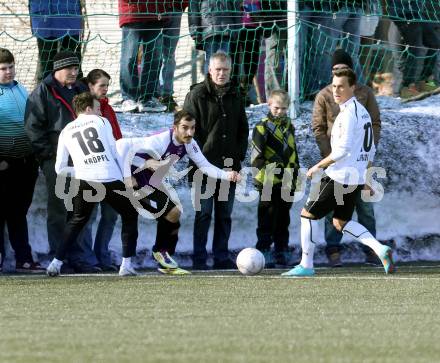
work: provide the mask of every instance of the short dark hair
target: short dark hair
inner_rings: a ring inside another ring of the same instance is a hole
[[[343,69],[337,70],[333,72],[333,76],[338,77],[347,77],[349,85],[350,86],[352,86],[356,84],[357,77],[353,70],[349,68],[345,68]]]
[[[105,71],[101,69],[94,69],[88,73],[87,77],[85,77],[85,81],[88,83],[92,83],[90,84],[95,85],[100,78],[104,77],[108,79],[109,81],[111,78],[111,76]]]
[[[87,107],[89,107],[93,108],[95,99],[97,101],[98,101],[96,97],[94,96],[89,92],[84,92],[74,97],[72,102],[74,110],[77,115],[84,112],[85,111]]]
[[[190,121],[195,120],[195,117],[189,112],[185,110],[178,110],[174,115],[174,120],[173,125],[176,126],[183,120],[186,121]]]
[[[4,48],[0,48],[0,63],[15,63],[15,60],[13,55],[8,49]]]

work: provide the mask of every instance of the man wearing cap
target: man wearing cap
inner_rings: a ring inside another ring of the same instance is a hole
[[[72,106],[72,101],[74,96],[88,90],[87,86],[77,81],[80,63],[78,58],[73,52],[63,51],[55,54],[53,72],[47,76],[43,80],[30,95],[26,103],[25,118],[25,129],[30,141],[34,152],[45,177],[48,196],[47,211],[47,230],[50,253],[56,251],[57,244],[62,240],[67,216],[67,212],[63,200],[58,198],[55,193],[56,180],[55,163],[58,138],[61,131],[69,122],[77,118]],[[69,254],[69,258],[72,265],[77,272],[99,272],[99,269],[95,267],[97,260],[91,248],[92,244],[91,229],[84,231],[83,236]]]
[[[340,111],[339,105],[334,100],[332,92],[332,85],[330,84],[321,90],[316,96],[313,109],[312,122],[312,128],[322,157],[325,158],[331,153],[330,137],[332,128],[336,118]],[[380,135],[381,128],[381,124],[379,108],[372,90],[368,86],[356,83],[354,91],[354,95],[358,101],[365,107],[371,118],[375,145],[377,146]],[[327,215],[325,225],[325,236],[327,244],[326,252],[330,265],[334,267],[338,267],[342,265],[340,258],[340,242],[342,238],[342,233],[336,230],[332,224],[332,215]],[[365,226],[372,235],[376,237],[376,228],[373,204],[370,202],[364,202],[360,196],[355,206],[358,217],[359,223]],[[353,69],[353,63],[352,59],[348,53],[342,49],[337,49],[332,56],[332,72],[341,69],[348,68]],[[363,249],[366,256],[366,262],[371,263],[376,262],[376,257],[373,251],[368,247],[363,245]]]

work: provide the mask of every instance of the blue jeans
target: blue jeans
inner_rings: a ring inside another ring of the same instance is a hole
[[[121,92],[123,100],[129,99],[142,102],[150,100],[154,96],[160,72],[160,59],[162,51],[162,40],[161,29],[157,29],[158,27],[157,23],[147,24],[149,23],[137,23],[133,24],[122,26],[121,58],[120,65],[120,80]],[[141,44],[143,48],[139,70],[137,60],[138,52]]]
[[[205,56],[204,73],[207,74],[209,67],[209,62],[212,55],[218,51],[222,51],[228,54],[231,54],[232,45],[232,41],[228,35],[215,35],[205,40],[203,47],[205,52]]]
[[[108,248],[114,230],[115,224],[118,218],[117,212],[107,203],[103,201],[100,203],[101,213],[101,217],[97,229],[94,246],[94,251],[97,258],[100,264],[108,266],[112,264],[111,256],[110,252]],[[95,220],[97,212],[95,207],[94,216],[91,220]]]
[[[335,20],[331,14],[323,13],[319,13],[319,17],[315,17],[317,13],[306,8],[301,15],[301,20],[311,22],[316,24],[302,23],[299,36],[300,40],[299,57],[303,65],[301,78],[302,82],[302,86],[306,94],[314,94],[330,83],[332,66],[332,57],[335,50],[340,46],[349,53],[353,61],[353,67],[360,83],[364,82],[361,65],[359,61],[361,21],[362,10],[358,8],[358,13],[354,14],[350,14],[348,9],[337,12]],[[304,49],[308,36],[310,39],[308,46],[308,50]],[[344,33],[350,33],[348,39]],[[317,25],[322,25],[318,30]]]
[[[359,194],[355,209],[358,217],[358,222],[364,226],[375,238],[376,236],[376,225],[374,211],[374,204],[370,202],[364,202],[361,197],[361,192]],[[339,249],[341,240],[344,234],[336,230],[332,223],[333,213],[331,213],[325,217],[325,236],[327,244],[327,249],[334,248]],[[364,252],[368,252],[371,250],[366,246],[362,245]]]
[[[226,201],[219,201],[219,186],[221,182],[219,181],[216,186],[216,190],[212,197],[200,200],[201,210],[196,212],[194,224],[193,241],[194,252],[193,259],[196,262],[206,262],[207,256],[207,252],[206,248],[213,207],[215,208],[214,226],[213,243],[212,248],[215,261],[224,261],[228,259],[229,255],[228,246],[228,242],[231,230],[231,216],[233,208],[235,193],[235,183],[231,183],[228,193]],[[200,192],[204,193],[207,185],[203,185]]]
[[[170,15],[170,20],[163,32],[163,49],[162,58],[161,79],[161,83],[159,89],[159,94],[164,95],[173,95],[174,91],[173,85],[174,81],[174,76],[176,65],[175,52],[179,38],[182,14],[181,12]]]

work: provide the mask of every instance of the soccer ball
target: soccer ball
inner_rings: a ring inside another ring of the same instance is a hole
[[[262,271],[265,265],[265,259],[263,254],[258,250],[254,248],[246,248],[239,252],[236,260],[236,264],[238,269],[242,274],[247,275],[253,275],[257,274]]]

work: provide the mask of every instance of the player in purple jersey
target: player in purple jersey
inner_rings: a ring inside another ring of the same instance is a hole
[[[131,167],[133,186],[136,190],[135,195],[141,207],[151,213],[157,221],[157,231],[155,244],[153,248],[153,256],[161,267],[160,272],[171,274],[183,274],[188,272],[179,268],[177,262],[170,256],[174,254],[178,239],[179,223],[181,213],[176,203],[163,186],[162,181],[172,164],[187,155],[197,166],[201,171],[210,177],[235,182],[240,180],[239,174],[234,171],[225,171],[216,167],[207,161],[193,137],[195,130],[195,120],[193,116],[183,109],[175,114],[173,128],[159,134],[140,138],[124,138],[117,141],[117,150],[124,163],[124,168]]]

